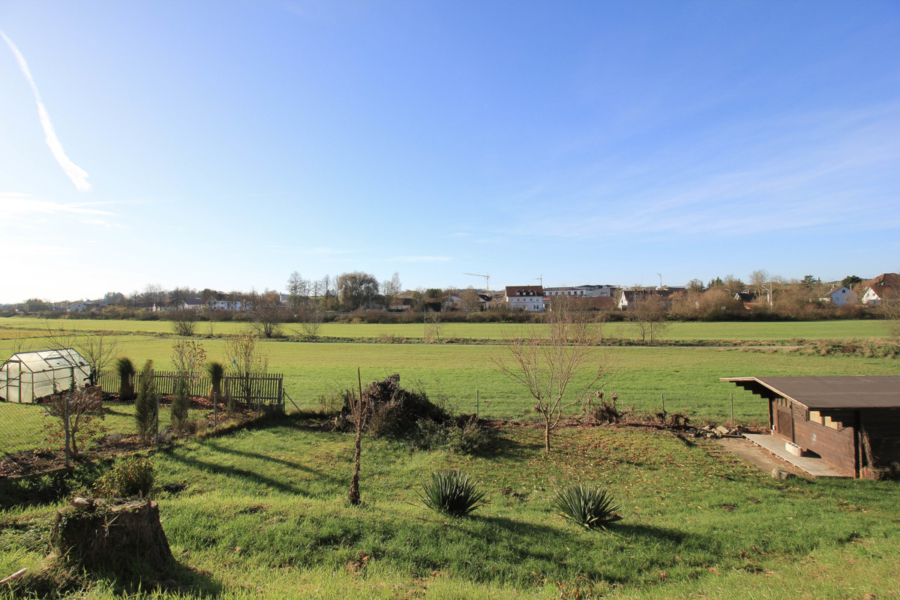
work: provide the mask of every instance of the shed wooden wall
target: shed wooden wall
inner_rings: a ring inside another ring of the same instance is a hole
[[[855,417],[852,412],[833,413],[835,420],[842,419],[844,427],[839,431],[808,420],[808,412],[805,407],[795,402],[790,402],[794,428],[793,435],[795,444],[816,453],[830,464],[850,475],[855,476],[857,467],[856,458]],[[776,409],[772,406],[773,415]]]
[[[900,462],[900,410],[884,409],[879,410],[871,409],[861,412],[861,430],[868,434],[875,464],[870,466],[878,468],[888,467],[891,462]]]

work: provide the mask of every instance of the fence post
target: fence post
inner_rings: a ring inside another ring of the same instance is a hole
[[[476,415],[476,421],[479,417],[479,391],[476,387],[476,412],[475,417]]]
[[[662,394],[661,393],[662,411],[662,412],[665,417],[666,413],[665,404],[664,395]]]
[[[156,397],[156,426],[155,445],[159,447],[160,427],[160,422],[159,395],[157,392]]]
[[[66,467],[70,467],[70,444],[69,409],[69,403],[71,395],[67,393],[65,400],[64,422],[65,436],[65,463]]]
[[[214,391],[213,395],[214,405],[214,430],[217,429],[218,410],[217,407],[217,395]]]

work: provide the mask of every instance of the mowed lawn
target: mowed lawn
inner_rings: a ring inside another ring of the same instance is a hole
[[[663,335],[663,339],[677,341],[714,341],[737,342],[836,339],[863,339],[888,337],[889,330],[885,322],[877,320],[837,320],[801,322],[753,322],[671,323]],[[109,331],[126,333],[172,334],[172,323],[167,321],[141,321],[66,319],[46,319],[9,317],[0,319],[0,340],[7,339],[23,334],[38,337],[49,328],[53,329],[64,328],[70,331]],[[326,323],[321,326],[320,335],[328,337],[363,338],[377,339],[391,336],[421,341],[427,333],[423,323],[403,324],[338,324]],[[455,338],[482,340],[493,340],[514,337],[524,330],[526,326],[511,324],[499,324],[445,323],[441,329],[442,339]],[[631,339],[635,337],[634,329],[626,323],[608,323],[602,328],[606,337]],[[249,326],[245,323],[212,323],[213,334],[217,336],[238,334]],[[298,324],[286,324],[282,329],[287,336],[300,336]],[[197,322],[197,335],[209,335],[209,322]]]
[[[361,483],[363,507],[349,507],[346,498],[352,459],[353,435],[309,429],[305,421],[296,420],[184,445],[153,456],[158,484],[187,483],[181,493],[156,492],[164,527],[175,558],[194,574],[180,573],[181,583],[194,586],[186,597],[249,598],[634,598],[892,598],[900,592],[900,487],[897,483],[844,480],[775,480],[722,450],[713,440],[686,442],[664,432],[601,428],[561,430],[554,438],[555,452],[545,456],[537,427],[505,425],[492,449],[478,456],[462,456],[441,451],[414,452],[405,443],[365,439]],[[59,505],[14,508],[0,513],[0,573],[9,574],[26,567],[37,573],[46,554],[50,523]],[[611,492],[624,519],[608,532],[584,531],[558,517],[550,503],[556,489],[574,482],[594,483]],[[486,505],[468,519],[450,519],[424,509],[417,495],[422,483],[437,469],[460,469],[470,474],[486,494]],[[103,579],[76,596],[84,599],[124,597]]]

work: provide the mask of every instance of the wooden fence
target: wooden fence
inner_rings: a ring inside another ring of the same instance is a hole
[[[283,374],[249,374],[245,376],[237,375],[227,375],[222,382],[222,393],[226,398],[231,397],[240,401],[259,401],[270,403],[283,404]]]
[[[246,375],[227,374],[221,382],[222,398],[232,397],[239,401],[245,401],[283,404],[283,374],[251,373]],[[173,395],[179,378],[179,373],[174,371],[154,371],[153,375],[156,392],[161,395]],[[121,381],[119,374],[114,371],[100,371],[98,382],[106,393],[118,393]],[[189,392],[191,396],[207,396],[211,388],[211,380],[206,376],[198,376],[191,381]],[[139,375],[134,375],[131,383],[136,385]]]

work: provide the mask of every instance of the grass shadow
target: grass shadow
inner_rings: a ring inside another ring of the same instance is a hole
[[[250,471],[238,468],[192,458],[188,458],[173,452],[170,458],[185,465],[202,471],[206,471],[214,474],[241,479],[248,480],[265,487],[276,489],[283,492],[307,496],[309,495],[302,490],[278,480]]]
[[[217,443],[208,441],[203,446],[210,448],[217,452],[264,461],[276,463],[290,468],[304,471],[321,478],[337,482],[342,481],[331,475],[326,474],[319,470],[294,462],[255,452],[244,451],[231,448],[225,447]]]

